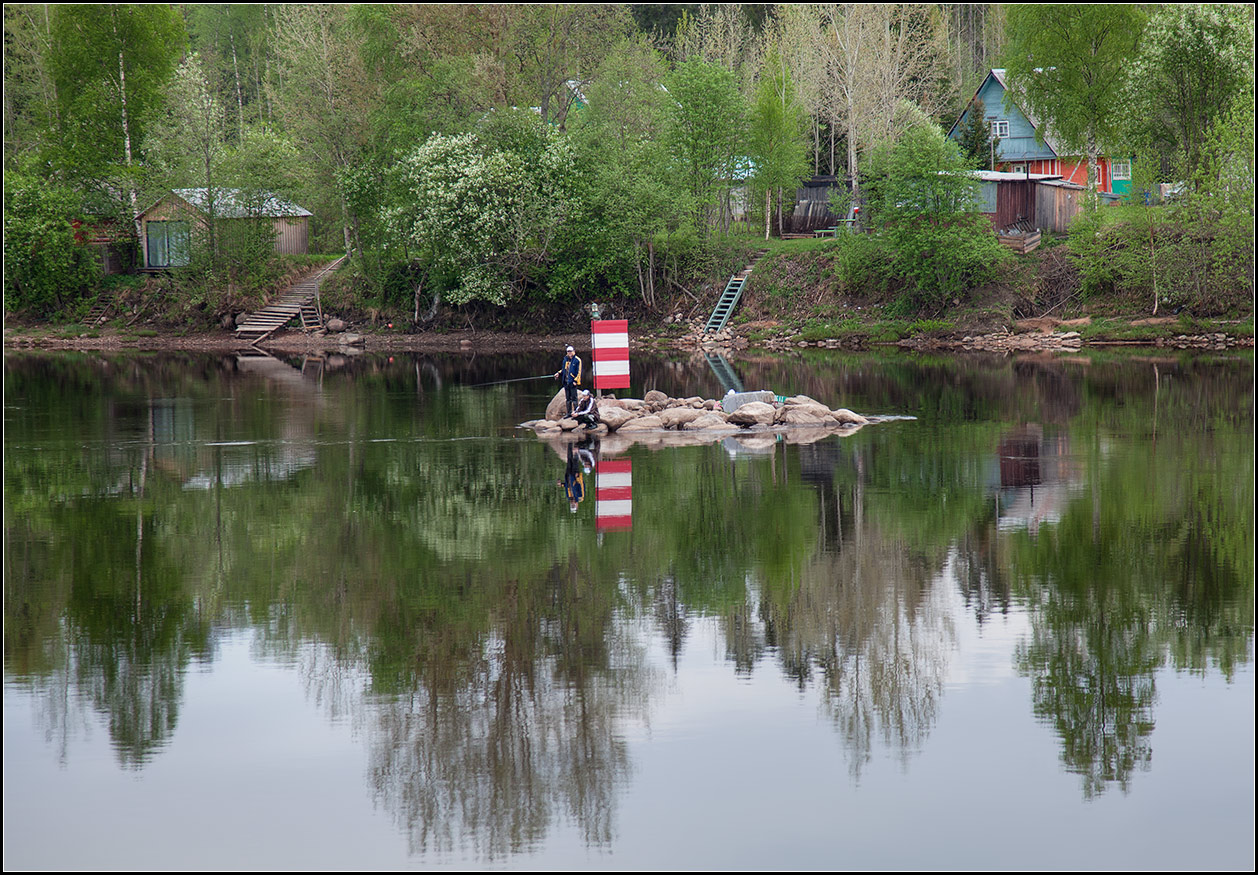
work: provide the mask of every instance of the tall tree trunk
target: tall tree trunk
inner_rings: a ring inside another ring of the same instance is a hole
[[[640,295],[645,304],[647,300],[647,293],[643,275],[640,252],[641,248],[640,242],[635,240],[634,248],[635,250],[635,265],[637,273]]]
[[[236,48],[234,38],[234,34],[230,34],[230,40],[231,44],[234,74],[238,104],[238,133],[240,140],[243,140],[243,100]]]
[[[648,284],[652,306],[654,306],[655,298],[654,265],[654,253],[653,240],[648,238],[647,242],[648,252]]]
[[[855,119],[851,119],[849,123],[848,138],[848,171],[851,181],[852,201],[854,205],[859,205],[860,193],[858,171],[858,161],[856,147]]]
[[[766,203],[765,226],[765,238],[767,241],[770,237],[772,217],[772,196],[771,189],[766,188]]]
[[[127,108],[126,85],[124,54],[120,47],[118,55],[119,69],[119,81],[121,112],[121,121],[124,138],[124,149],[125,163],[129,171],[132,166],[132,155]],[[131,209],[135,231],[138,239],[141,235],[142,230],[138,213],[137,195],[134,181],[128,173],[128,184]],[[117,38],[116,17],[114,23],[114,33]],[[116,16],[116,7],[112,15]]]

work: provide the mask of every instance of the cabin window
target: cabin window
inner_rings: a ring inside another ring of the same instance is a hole
[[[157,268],[187,266],[189,262],[189,230],[187,221],[148,221],[146,225],[147,251],[148,267]]]
[[[1115,180],[1131,180],[1131,166],[1130,161],[1114,161],[1112,167],[1112,178]]]
[[[1026,174],[1027,166],[1024,164],[1013,164],[1010,168],[1010,172],[1022,174]]]
[[[999,138],[1004,139],[1009,137],[1009,124],[1008,120],[998,119],[991,123],[992,136]]]

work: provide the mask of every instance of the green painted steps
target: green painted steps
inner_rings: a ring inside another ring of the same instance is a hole
[[[732,276],[723,291],[705,326],[705,332],[711,334],[721,331],[725,326],[741,298],[741,293],[747,279],[755,265],[767,252],[763,250],[758,252],[752,262],[742,271]]]

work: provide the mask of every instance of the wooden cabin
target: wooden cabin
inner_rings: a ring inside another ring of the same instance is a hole
[[[193,228],[204,228],[210,202],[206,188],[173,189],[139,215],[142,269],[152,270],[184,266],[189,263]],[[215,188],[213,200],[213,212],[225,238],[230,239],[230,222],[267,222],[274,234],[274,251],[283,254],[304,254],[308,253],[310,212],[271,193],[247,193],[238,189]]]

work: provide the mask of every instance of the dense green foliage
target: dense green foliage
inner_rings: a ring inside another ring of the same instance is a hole
[[[798,181],[826,169],[836,175],[844,214],[852,191],[902,169],[883,156],[923,147],[922,168],[939,154],[921,128],[947,126],[1007,35],[1010,91],[1045,122],[1055,139],[1094,157],[1103,150],[1140,154],[1133,166],[1151,182],[1180,182],[1207,199],[1175,222],[1200,223],[1214,263],[1247,259],[1245,155],[1237,136],[1253,85],[1253,14],[1239,8],[1169,7],[1147,18],[1144,7],[1010,7],[972,7],[765,7],[714,5],[683,12],[610,4],[575,6],[340,5],[42,6],[5,6],[5,168],[77,195],[76,218],[128,220],[175,188],[238,189],[245,200],[271,192],[313,211],[311,251],[352,255],[338,288],[351,310],[407,312],[416,323],[433,320],[443,304],[517,309],[601,300],[648,314],[688,308],[725,268],[750,232],[785,231]],[[988,245],[976,237],[978,225],[958,214],[945,218],[927,212],[886,216],[868,284],[900,286],[908,306],[936,309],[985,281]],[[242,240],[224,241],[225,224],[212,217],[193,232],[193,262],[174,282],[211,288],[249,286],[264,270],[268,241],[259,224]],[[35,293],[30,278],[52,270],[21,260],[46,254],[18,246],[8,249],[5,306],[34,315],[59,312],[78,292]],[[963,138],[970,168],[991,158],[990,132],[976,104]],[[231,297],[207,293],[209,315]]]
[[[70,218],[82,216],[82,206],[76,192],[62,187],[49,186],[33,176],[6,173],[4,192],[4,256],[5,270],[4,303],[6,311],[26,311],[47,315],[73,305],[99,276],[100,268],[93,260],[87,248],[77,238]]]
[[[1178,180],[1194,180],[1205,161],[1215,126],[1224,122],[1238,100],[1253,96],[1254,81],[1254,49],[1253,10],[1240,6],[1192,4],[1169,4],[1158,8],[1141,38],[1140,47],[1126,71],[1125,116],[1130,128],[1126,136],[1148,161],[1149,152],[1158,157],[1163,170]]]
[[[937,309],[950,299],[964,297],[969,290],[990,280],[1006,253],[992,235],[989,222],[977,213],[978,183],[959,147],[932,126],[920,125],[907,131],[896,143],[876,151],[866,165],[866,213],[862,216],[883,244],[889,276],[902,283],[915,306]]]

